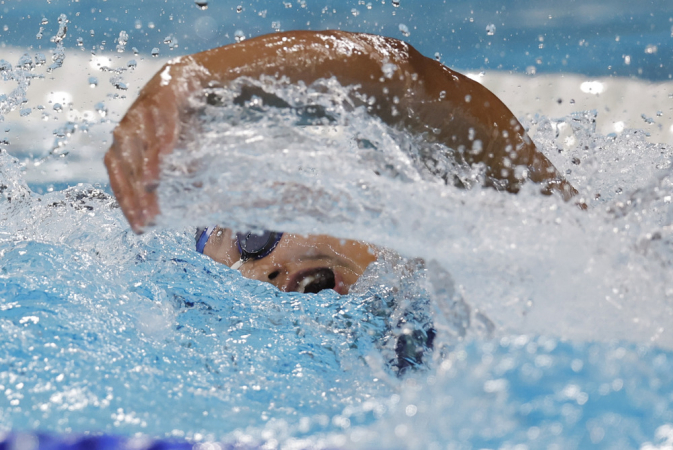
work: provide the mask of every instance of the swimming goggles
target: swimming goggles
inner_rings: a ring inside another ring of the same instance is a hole
[[[251,259],[257,260],[268,256],[275,248],[278,244],[283,234],[282,232],[276,232],[266,230],[259,232],[251,231],[240,233],[242,232],[236,232],[236,244],[241,257],[239,261],[231,267],[236,270],[245,262]],[[196,248],[197,252],[202,253],[212,233],[218,227],[214,226],[197,229],[197,237]]]

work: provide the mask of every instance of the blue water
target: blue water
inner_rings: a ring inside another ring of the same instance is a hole
[[[53,179],[28,187],[10,144],[0,157],[0,432],[93,433],[265,445],[269,448],[612,448],[665,449],[673,445],[673,312],[671,270],[673,266],[672,148],[646,142],[640,134],[628,131],[614,138],[597,134],[588,113],[560,119],[535,117],[533,138],[592,203],[588,213],[529,189],[516,196],[478,189],[457,192],[416,175],[413,166],[398,165],[405,177],[374,177],[350,159],[348,142],[338,142],[321,156],[331,163],[314,167],[322,186],[343,194],[352,203],[318,203],[318,210],[289,196],[292,215],[280,207],[239,212],[238,220],[361,238],[389,247],[348,296],[285,294],[268,285],[244,278],[195,252],[188,195],[165,198],[182,180],[163,188],[166,219],[160,228],[137,237],[129,229],[107,186],[57,184]],[[72,20],[65,45],[112,49],[121,29],[130,34],[125,53],[159,47],[163,55],[184,53],[232,42],[235,29],[253,35],[279,28],[335,28],[382,33],[402,38],[399,22],[410,28],[409,41],[430,57],[436,52],[450,65],[473,69],[576,71],[590,75],[631,75],[653,80],[670,78],[672,7],[666,2],[650,2],[633,12],[632,2],[479,2],[423,3],[352,3],[253,2],[227,3],[211,1],[208,10],[200,10],[191,2],[52,2],[42,5],[20,0],[0,4],[1,41],[27,49],[50,48],[59,13]],[[356,113],[349,117],[353,133],[376,132],[386,147],[379,159],[365,162],[381,165],[422,145]],[[399,340],[426,334],[432,327],[438,332],[432,350],[419,337],[411,341],[423,350],[412,366],[400,370]],[[272,120],[263,135],[280,145],[295,135]],[[238,161],[232,176],[268,160],[258,145],[259,157]],[[305,158],[313,143],[303,135],[287,157]],[[223,194],[216,183],[195,195],[203,201],[217,201]],[[214,154],[241,150],[200,143]],[[568,135],[577,140],[573,149],[558,153]],[[42,40],[35,39],[43,14],[48,20]],[[179,40],[172,52],[163,41],[171,33]],[[297,176],[280,171],[267,173],[270,180]],[[364,177],[367,193],[347,177]],[[237,206],[226,202],[219,214],[234,212]],[[269,193],[249,188],[251,200]],[[493,37],[485,33],[488,23],[497,25]],[[647,45],[657,45],[656,53],[644,53]],[[343,178],[327,178],[326,173],[344,173]]]
[[[239,30],[249,37],[281,30],[306,29],[337,29],[374,33],[405,39],[426,55],[432,56],[439,52],[442,61],[451,67],[474,70],[499,70],[523,72],[532,67],[539,73],[575,72],[591,76],[634,76],[650,80],[671,80],[673,4],[666,0],[645,0],[636,6],[629,0],[571,0],[564,2],[526,0],[522,1],[491,0],[476,2],[464,0],[399,1],[396,8],[391,0],[326,0],[318,2],[303,0],[209,1],[207,10],[198,9],[193,0],[91,1],[58,0],[37,4],[29,0],[6,0],[0,7],[0,25],[9,27],[0,34],[0,43],[36,50],[52,48],[48,38],[56,33],[58,16],[65,13],[70,21],[69,35],[64,42],[67,47],[74,48],[79,37],[86,51],[115,50],[120,31],[128,33],[128,52],[133,46],[145,55],[157,47],[163,55],[186,54],[234,42],[235,33]],[[35,39],[43,17],[47,19],[42,40]],[[485,27],[495,24],[495,33],[489,37]],[[404,24],[411,34],[405,37],[399,25]],[[654,53],[645,53],[647,46],[657,46]],[[170,44],[163,42],[168,35],[174,38]],[[630,64],[625,64],[624,55],[630,55]]]

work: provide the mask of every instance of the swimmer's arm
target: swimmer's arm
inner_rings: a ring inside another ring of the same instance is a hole
[[[159,181],[161,159],[175,148],[190,117],[190,96],[209,87],[225,86],[228,82],[243,76],[285,76],[292,84],[300,81],[309,84],[320,78],[336,77],[343,86],[358,86],[358,93],[375,101],[370,111],[392,126],[399,126],[435,139],[458,151],[469,164],[484,163],[492,180],[504,181],[506,190],[516,192],[523,180],[516,178],[514,166],[526,166],[529,180],[543,184],[546,191],[559,191],[567,199],[575,192],[531,141],[507,107],[494,95],[477,83],[422,55],[404,42],[379,36],[332,31],[320,32],[297,31],[269,35],[175,59],[162,68],[148,83],[114,132],[114,141],[105,158],[112,188],[133,230],[140,233],[159,213],[156,191]],[[395,68],[392,74],[382,71],[385,65]],[[473,146],[478,139],[483,149],[479,152]]]

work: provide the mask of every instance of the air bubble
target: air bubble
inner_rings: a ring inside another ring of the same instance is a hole
[[[496,30],[496,26],[493,24],[488,24],[486,27],[486,29],[487,35],[492,36],[495,34]]]
[[[208,7],[208,1],[206,0],[195,0],[195,3],[198,8],[202,10],[206,10]]]

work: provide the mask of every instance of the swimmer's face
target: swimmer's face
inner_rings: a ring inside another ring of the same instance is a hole
[[[350,288],[358,279],[370,263],[376,260],[374,247],[357,241],[336,238],[325,235],[300,235],[284,233],[277,245],[269,255],[259,259],[250,259],[243,263],[239,269],[242,275],[248,278],[271,283],[283,291],[310,292],[314,293],[324,289],[332,289],[341,294],[347,294]],[[205,246],[203,253],[214,260],[232,267],[241,257],[234,237],[230,229],[216,228]]]

